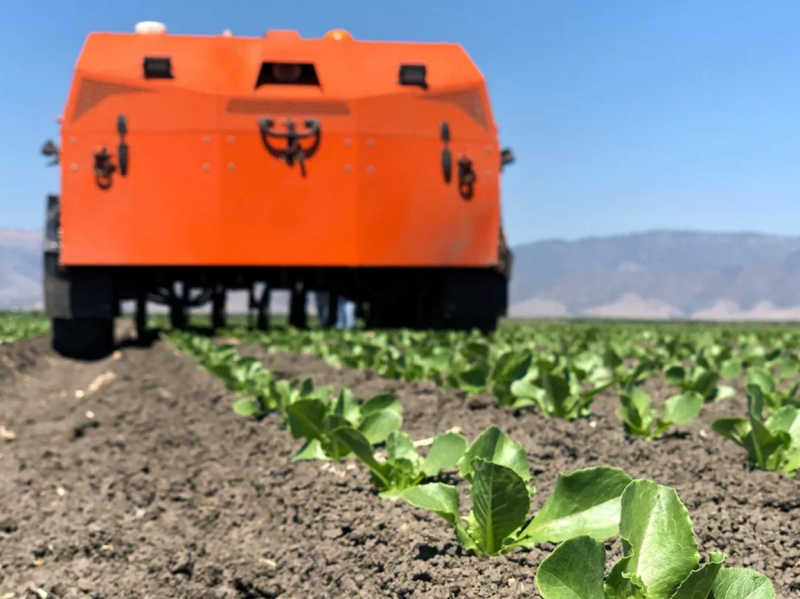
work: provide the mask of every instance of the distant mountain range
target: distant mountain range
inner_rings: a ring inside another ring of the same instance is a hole
[[[510,315],[520,317],[596,317],[657,319],[800,320],[800,237],[784,237],[749,233],[731,234],[673,231],[653,231],[645,233],[571,241],[547,240],[514,247],[515,256]],[[40,307],[41,303],[41,232],[0,229],[0,309]],[[246,305],[246,295],[234,292],[229,299],[230,311],[242,311]],[[273,311],[286,311],[286,298],[282,294],[275,297]]]

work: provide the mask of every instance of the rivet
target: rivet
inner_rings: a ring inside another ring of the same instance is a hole
[[[210,171],[210,165],[209,163],[205,163],[203,166],[203,170],[206,171]]]
[[[487,171],[486,174],[487,179],[491,179],[492,175],[491,171]]]
[[[491,154],[492,152],[492,150],[491,146],[487,146],[486,149],[487,154]]]
[[[374,166],[370,165],[367,168],[367,172],[370,173],[374,173],[375,169]]]
[[[344,140],[344,143],[346,147],[350,147],[352,143],[352,140],[349,138],[348,138]]]
[[[72,163],[70,167],[71,171],[74,172],[78,170],[78,166],[76,163]]]
[[[344,169],[346,173],[350,173],[352,170],[352,169],[351,165],[345,165]]]
[[[229,144],[233,144],[235,140],[235,137],[231,135],[232,136],[228,136],[227,140]]]
[[[374,140],[370,139],[367,142],[367,146],[371,148],[372,146],[373,148],[375,144]]]
[[[209,144],[210,142],[210,137],[206,136],[203,138],[203,142],[206,144]]]
[[[73,145],[77,145],[77,139],[73,137],[73,138],[70,139],[70,143]]]
[[[233,162],[229,162],[231,163],[228,163],[228,169],[232,171],[235,169],[235,164]]]

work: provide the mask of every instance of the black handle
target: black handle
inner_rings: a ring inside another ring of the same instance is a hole
[[[60,161],[60,151],[59,149],[52,140],[47,140],[43,146],[41,152],[44,156],[49,157],[52,159],[48,164],[48,166],[57,166]]]
[[[444,146],[441,153],[442,170],[444,179],[448,185],[452,179],[452,156],[448,146],[450,139],[450,130],[448,122],[442,122],[440,128],[440,138]]]
[[[120,173],[121,176],[126,176],[128,171],[129,153],[128,145],[125,140],[125,136],[127,133],[127,121],[125,115],[119,115],[118,120],[117,127],[120,138],[120,142],[118,148],[118,158]]]
[[[459,173],[458,171],[459,185],[459,191],[462,198],[466,200],[472,199],[474,192],[474,186],[476,179],[476,174],[472,167],[472,161],[464,155],[458,160]]]
[[[268,153],[274,157],[284,161],[291,167],[296,162],[300,163],[301,175],[305,178],[305,160],[314,156],[319,148],[321,137],[321,127],[319,121],[312,119],[304,121],[307,131],[301,133],[297,131],[295,123],[291,120],[286,120],[286,132],[273,131],[274,121],[266,118],[259,121],[259,127],[263,144]],[[269,137],[286,140],[286,146],[283,150],[272,146]],[[313,138],[314,140],[310,147],[303,149],[299,140]]]
[[[283,133],[271,130],[275,122],[271,119],[260,119],[259,124],[262,135],[283,139],[304,139],[319,135],[320,129],[320,125],[319,121],[312,119],[306,120],[304,123],[308,130],[303,133],[297,133],[293,121],[286,121],[287,131]]]

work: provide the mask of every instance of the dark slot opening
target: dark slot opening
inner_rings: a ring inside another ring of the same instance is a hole
[[[146,79],[173,79],[173,74],[171,68],[171,58],[167,57],[145,57],[143,66],[144,70],[144,75]]]
[[[428,87],[426,79],[426,65],[416,65],[404,64],[400,66],[399,77],[399,81],[401,85],[418,86],[424,89]]]
[[[314,64],[309,63],[262,62],[255,88],[265,85],[299,85],[318,86],[320,85]]]

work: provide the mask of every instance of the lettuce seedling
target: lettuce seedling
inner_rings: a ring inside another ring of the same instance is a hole
[[[568,475],[559,473],[554,491],[536,516],[529,518],[531,495],[534,491],[528,484],[531,479],[526,452],[518,442],[513,442],[494,425],[483,432],[459,461],[460,473],[469,481],[473,507],[466,518],[460,516],[459,492],[456,487],[440,483],[429,483],[408,489],[401,494],[404,500],[416,507],[433,511],[447,521],[454,529],[455,535],[465,548],[477,554],[499,555],[520,548],[529,548],[539,543],[556,542],[584,534],[593,538],[606,539],[616,534],[619,518],[619,503],[622,492],[632,479],[627,474],[616,468],[598,467],[579,470]]]
[[[619,532],[623,547],[623,556],[614,566],[608,575],[604,578],[606,553],[603,542],[585,535],[563,541],[537,568],[535,583],[544,599],[776,599],[776,594],[772,582],[760,573],[747,569],[721,567],[726,558],[725,553],[712,553],[702,566],[689,514],[674,489],[646,480],[635,480],[626,487],[621,498]]]
[[[588,416],[591,412],[590,407],[596,395],[613,385],[613,379],[588,390],[583,388],[582,384],[565,368],[562,374],[546,373],[538,379],[533,381],[524,379],[516,381],[510,387],[511,392],[516,399],[513,403],[513,407],[518,408],[535,406],[545,415],[571,421]]]
[[[617,415],[623,422],[625,432],[629,434],[643,437],[648,440],[654,440],[662,437],[670,426],[686,424],[698,416],[704,405],[704,397],[697,392],[688,392],[670,398],[665,401],[663,409],[663,416],[659,417],[657,411],[651,408],[652,398],[639,387],[629,387],[627,391],[620,393],[621,407],[617,409]]]
[[[307,441],[294,457],[293,461],[321,459],[338,460],[350,454],[351,450],[334,431],[350,426],[360,432],[371,445],[386,441],[391,433],[400,429],[402,425],[402,407],[392,394],[383,394],[375,396],[360,405],[349,390],[343,389],[335,402],[328,402],[319,398],[303,398],[295,400],[286,407],[287,423],[291,433],[296,440],[302,438]]]
[[[467,441],[464,436],[453,432],[441,433],[434,438],[426,458],[420,458],[413,441],[406,433],[395,431],[389,434],[386,443],[386,459],[381,462],[375,457],[373,445],[362,432],[351,426],[344,426],[334,431],[333,435],[339,443],[346,446],[370,469],[372,481],[381,491],[380,497],[394,499],[400,497],[404,491],[420,484],[424,479],[434,477],[442,471],[456,466],[467,449]]]
[[[715,432],[746,449],[750,462],[758,468],[763,470],[781,472],[792,474],[800,468],[800,409],[790,405],[782,406],[768,419],[764,420],[764,399],[761,387],[755,384],[747,384],[748,418],[723,418],[715,420],[712,427]]]
[[[721,375],[705,360],[701,360],[700,363],[696,363],[688,370],[680,365],[674,365],[666,369],[665,378],[671,384],[678,387],[684,392],[696,392],[703,396],[705,402],[719,401],[730,398],[735,396],[735,389],[727,385],[718,385]]]
[[[764,368],[751,370],[748,374],[748,384],[758,385],[761,389],[764,401],[769,408],[776,411],[787,405],[796,407],[800,407],[800,399],[797,398],[797,393],[800,388],[800,382],[795,383],[789,388],[785,390],[781,390],[777,389],[775,380],[771,372]]]

